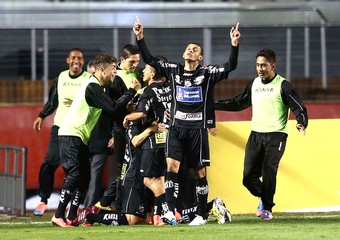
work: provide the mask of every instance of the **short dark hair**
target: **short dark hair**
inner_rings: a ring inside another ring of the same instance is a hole
[[[89,61],[87,65],[87,69],[88,68],[92,66],[94,66],[94,62],[93,61]]]
[[[131,55],[141,54],[140,53],[140,51],[138,47],[132,44],[128,44],[124,46],[121,50],[121,57],[125,59],[129,57]]]
[[[68,55],[69,57],[70,55],[70,53],[74,51],[78,51],[82,53],[82,54],[84,58],[84,52],[79,48],[73,48],[69,50]]]
[[[271,64],[276,63],[276,55],[274,51],[271,49],[265,48],[261,50],[257,53],[256,58],[256,59],[261,56],[261,57],[265,57],[267,60],[267,61],[271,63]]]
[[[117,62],[116,58],[106,53],[101,53],[97,55],[94,60],[94,64],[96,68],[97,69],[101,67],[105,67],[109,64],[114,64],[112,63]]]

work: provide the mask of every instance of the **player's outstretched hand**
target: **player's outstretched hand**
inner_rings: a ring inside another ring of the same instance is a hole
[[[143,26],[138,16],[136,16],[136,20],[133,27],[133,32],[135,33],[137,40],[139,40],[143,39],[144,35],[143,37]]]
[[[239,40],[241,36],[241,34],[239,30],[239,23],[237,23],[236,26],[231,28],[230,33],[231,44],[234,46],[238,46]]]

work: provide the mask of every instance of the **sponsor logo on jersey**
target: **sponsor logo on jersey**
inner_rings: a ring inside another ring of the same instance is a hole
[[[162,61],[159,61],[159,62],[162,67],[175,68],[177,67],[177,64],[173,63],[166,62]]]
[[[105,214],[103,218],[103,220],[118,220],[118,214],[112,213],[107,213],[109,214]]]
[[[166,143],[166,142],[168,131],[166,130],[162,132],[155,133],[155,143],[158,144],[162,144]]]
[[[208,186],[206,185],[207,186],[197,187],[196,188],[196,193],[200,195],[207,195],[208,193]]]
[[[194,214],[197,210],[197,206],[191,208],[185,209],[182,210],[182,214],[188,214],[192,212],[194,212]]]
[[[209,74],[210,73],[214,73],[223,72],[226,70],[222,67],[219,68],[215,66],[209,66],[207,67],[208,69]]]
[[[263,92],[273,92],[274,90],[274,88],[272,87],[259,87],[256,89],[255,90],[256,93]]]
[[[202,120],[202,112],[192,113],[184,113],[180,111],[176,111],[175,118],[178,119],[182,120],[186,120],[190,121],[191,120],[193,121]]]
[[[189,103],[198,102],[202,102],[203,98],[202,94],[202,90],[201,86],[195,87],[188,87],[176,86],[176,97],[177,101],[184,102],[191,102]]]
[[[77,82],[67,81],[63,83],[63,86],[66,87],[77,87],[77,88],[81,86],[81,83]]]

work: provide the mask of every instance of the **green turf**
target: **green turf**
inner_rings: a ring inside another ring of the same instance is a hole
[[[84,240],[93,239],[148,240],[176,240],[180,239],[191,240],[201,240],[228,239],[232,240],[259,239],[263,240],[272,239],[283,239],[281,240],[294,239],[301,240],[306,239],[310,240],[319,239],[340,239],[340,213],[317,213],[295,214],[274,214],[274,219],[271,221],[262,221],[251,215],[234,215],[232,223],[227,223],[223,225],[219,225],[213,221],[209,221],[205,226],[192,227],[183,224],[176,226],[168,226],[158,227],[146,225],[130,226],[111,226],[97,225],[90,227],[76,227],[64,229],[53,226],[48,222],[51,218],[51,212],[45,216],[41,217],[30,217],[23,219],[0,219],[0,240],[21,239],[51,239]]]

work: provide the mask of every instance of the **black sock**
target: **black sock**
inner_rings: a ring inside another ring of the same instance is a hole
[[[201,216],[205,219],[207,218],[206,212],[208,196],[208,184],[206,176],[202,178],[197,180],[196,193],[197,193],[198,201],[198,205],[197,214]]]
[[[71,199],[70,209],[68,214],[67,219],[72,220],[77,216],[77,213],[80,203],[81,192],[79,190],[75,190],[77,191],[75,192],[72,201]]]
[[[213,201],[211,201],[207,203],[206,208],[206,213],[210,213],[208,212],[211,210],[213,206]]]
[[[88,214],[86,218],[88,222],[93,223],[95,222],[100,223],[107,225],[111,225],[115,226],[120,225],[129,225],[125,214],[124,213],[114,212],[107,212],[109,213],[105,213],[91,214],[93,213]]]
[[[154,208],[154,215],[161,215],[162,213],[162,209],[163,211],[162,205],[166,200],[165,193],[162,194],[157,197],[155,197],[154,203],[155,201]]]
[[[152,207],[155,205],[154,200],[155,202],[155,197],[153,192],[148,188],[146,186],[145,191],[145,212],[149,213],[152,212]]]
[[[44,202],[46,205],[48,202],[48,198],[41,198],[41,202]]]
[[[63,189],[61,189],[61,193],[58,207],[56,211],[55,216],[57,218],[64,218],[66,208],[71,198],[71,194],[70,191]]]
[[[179,184],[178,183],[178,173],[167,172],[165,184],[166,197],[166,201],[168,205],[169,210],[173,212],[175,208],[176,202],[178,195]]]

